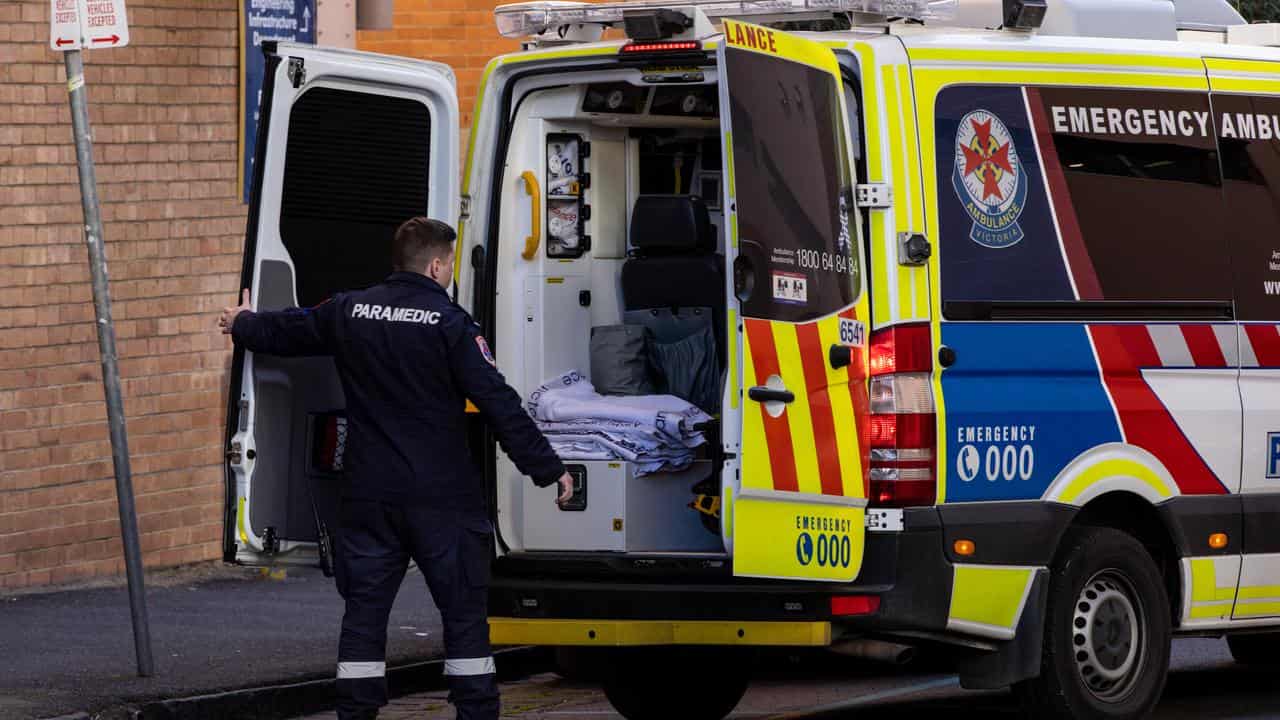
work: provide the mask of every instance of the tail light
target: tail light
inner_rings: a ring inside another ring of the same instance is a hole
[[[900,507],[935,504],[937,488],[936,463],[936,416],[931,382],[932,348],[929,325],[911,324],[888,328],[872,334],[869,348],[870,400],[869,439],[870,457],[869,502],[872,507]]]
[[[838,617],[843,616],[871,615],[876,613],[880,606],[880,597],[873,595],[853,595],[849,596],[831,596],[831,614]]]

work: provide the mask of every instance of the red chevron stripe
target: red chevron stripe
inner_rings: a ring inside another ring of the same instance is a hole
[[[775,491],[799,491],[794,451],[789,426],[789,414],[785,411],[775,419],[766,411],[764,403],[758,403],[767,442],[773,481]],[[764,386],[771,375],[782,377],[770,322],[765,320],[744,319],[744,328],[750,347],[755,372],[754,385]]]
[[[1261,367],[1280,367],[1280,333],[1275,325],[1265,324],[1245,324],[1243,326],[1258,362]]]
[[[1223,368],[1228,365],[1212,327],[1208,325],[1182,325],[1181,330],[1197,368]]]
[[[826,370],[827,360],[827,348],[823,348],[817,323],[813,322],[796,326],[797,335],[804,372],[807,398],[812,419],[820,482],[823,494],[839,496],[843,495],[843,480],[839,460],[839,450],[833,410],[831,406]]]
[[[1097,351],[1105,385],[1115,404],[1127,442],[1151,452],[1169,471],[1183,494],[1194,495],[1227,494],[1226,489],[1191,445],[1168,411],[1142,377],[1141,368],[1161,367],[1159,357],[1145,325],[1101,326],[1088,326]]]

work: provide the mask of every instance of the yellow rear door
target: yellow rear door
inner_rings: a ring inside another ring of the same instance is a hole
[[[851,582],[859,572],[863,556],[867,462],[867,299],[860,223],[854,202],[848,119],[844,115],[842,80],[835,56],[829,48],[798,36],[726,19],[725,40],[718,51],[729,245],[726,255],[732,270],[731,332],[738,360],[729,376],[737,391],[726,405],[725,425],[740,454],[725,530],[731,541],[735,574],[741,576]]]

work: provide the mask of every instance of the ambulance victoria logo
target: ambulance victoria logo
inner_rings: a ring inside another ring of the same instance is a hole
[[[1003,122],[990,111],[979,109],[969,113],[962,119],[957,133],[953,179],[957,194],[974,223],[970,235],[971,239],[983,246],[999,249],[1013,246],[1023,239],[1024,233],[1017,222],[1025,206],[1028,184],[1010,132]]]

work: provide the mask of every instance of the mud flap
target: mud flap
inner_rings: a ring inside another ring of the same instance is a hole
[[[1036,571],[1027,604],[1016,627],[1014,639],[1005,642],[994,652],[984,652],[967,659],[962,665],[960,676],[961,686],[966,689],[981,690],[1005,688],[1018,682],[1036,677],[1040,674],[1045,618],[1047,607],[1049,576],[1047,569],[1041,568]]]

